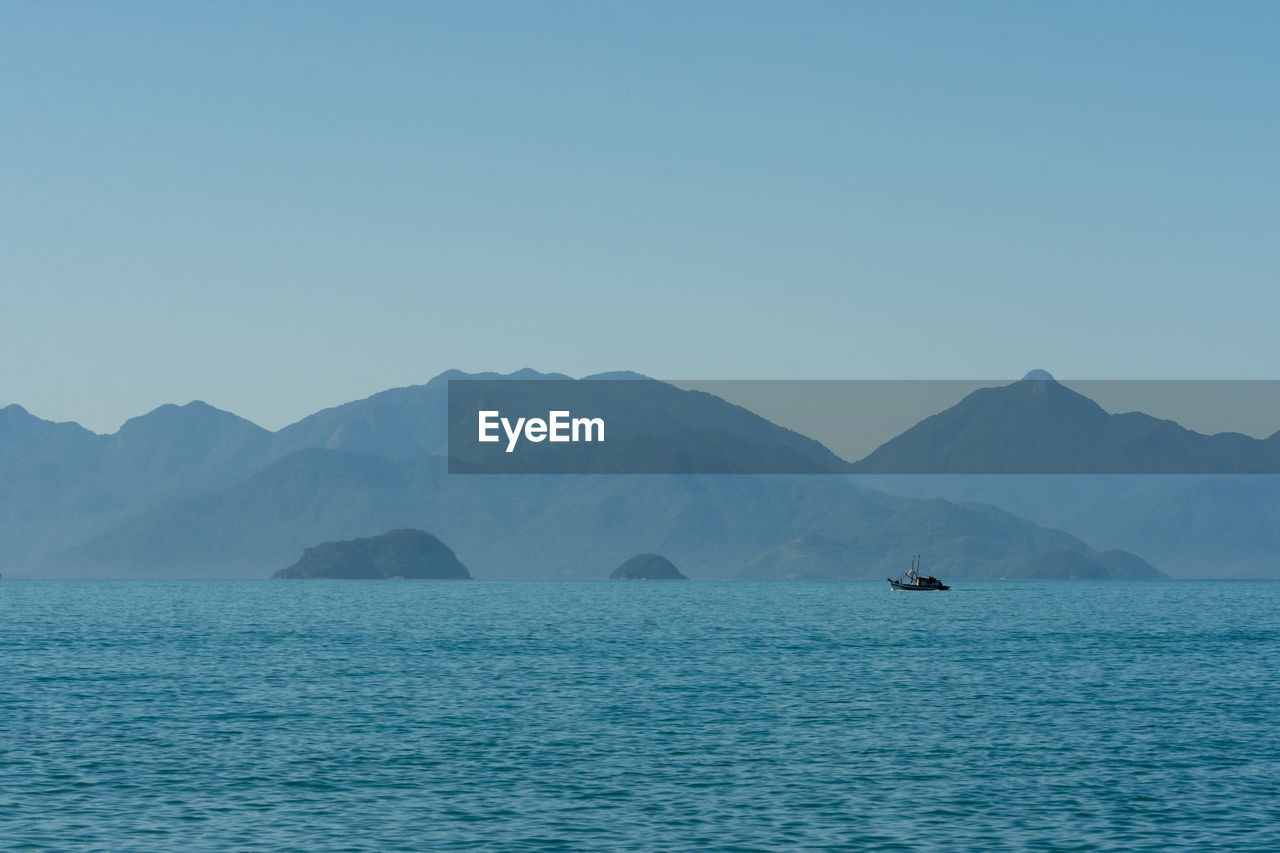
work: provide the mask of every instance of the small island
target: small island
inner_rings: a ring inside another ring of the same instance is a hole
[[[449,547],[430,533],[413,529],[399,529],[374,537],[343,541],[326,542],[306,549],[300,559],[292,565],[275,573],[270,577],[280,579],[470,579],[471,575]]]
[[[622,564],[609,575],[609,580],[689,580],[668,559],[656,554],[643,553],[634,556]]]

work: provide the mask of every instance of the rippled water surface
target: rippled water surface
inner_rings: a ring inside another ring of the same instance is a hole
[[[882,583],[127,582],[3,580],[0,588],[0,849],[142,851],[637,850],[1280,850],[1280,582],[960,583],[949,593],[893,593]]]

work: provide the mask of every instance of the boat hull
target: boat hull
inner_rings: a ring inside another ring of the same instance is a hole
[[[892,579],[887,579],[893,589],[907,591],[938,591],[949,590],[949,586],[940,584],[936,585],[913,585],[900,583]]]

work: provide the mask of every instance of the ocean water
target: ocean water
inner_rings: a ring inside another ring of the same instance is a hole
[[[892,593],[885,583],[243,582],[12,581],[0,583],[0,850],[304,851],[1280,850],[1280,582],[960,582],[947,594]]]

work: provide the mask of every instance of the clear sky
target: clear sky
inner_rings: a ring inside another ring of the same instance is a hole
[[[1275,378],[1280,360],[1280,4],[1272,2],[772,2],[44,2],[0,2],[0,401],[104,432],[162,403],[202,399],[274,429],[320,408],[428,378],[445,369],[633,370],[668,378],[1015,378],[1035,366],[1079,378]]]

